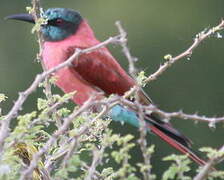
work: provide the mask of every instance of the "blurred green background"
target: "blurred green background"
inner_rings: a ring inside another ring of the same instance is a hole
[[[224,0],[218,0],[208,1],[202,0],[190,0],[186,1],[174,0],[165,1],[163,0],[115,0],[111,1],[99,0],[65,0],[61,1],[53,0],[42,0],[42,4],[45,9],[51,7],[63,7],[72,8],[81,12],[82,16],[87,19],[94,30],[98,39],[103,40],[118,33],[114,24],[116,20],[121,20],[128,33],[128,41],[131,53],[139,59],[136,64],[140,70],[145,70],[148,75],[156,70],[163,61],[164,55],[169,54],[176,55],[190,46],[195,35],[204,29],[218,24],[224,15]],[[193,54],[190,60],[184,59],[177,63],[160,77],[158,80],[148,85],[145,89],[157,105],[162,109],[168,111],[177,111],[181,109],[187,113],[193,113],[197,112],[207,116],[220,116],[224,115],[224,85],[223,81],[224,73],[223,69],[224,65],[224,40],[211,37],[200,45]],[[32,25],[18,22],[4,21],[3,18],[10,14],[25,12],[25,7],[30,6],[30,0],[20,1],[15,1],[1,0],[0,11],[0,92],[5,94],[9,97],[6,103],[2,104],[4,114],[8,111],[18,96],[18,92],[22,91],[28,87],[33,80],[36,74],[41,71],[40,65],[34,60],[38,51],[38,46],[34,37],[30,32]],[[208,125],[204,123],[195,124],[192,120],[186,120],[176,119],[171,122],[185,134],[192,139],[196,148],[203,146],[219,147],[224,143],[224,139],[223,124],[218,124],[216,129],[209,129]],[[156,152],[152,158],[152,162],[154,167],[153,172],[159,174],[166,169],[167,165],[165,162],[160,162],[162,157],[172,152],[176,152],[166,144],[162,142],[156,136],[148,136],[148,142],[156,145]],[[36,103],[35,99],[42,93],[38,91],[31,95],[23,107],[25,112],[35,109]],[[114,55],[124,67],[127,67],[127,61],[121,52],[121,47],[109,46]],[[135,133],[137,138],[139,131],[127,125],[123,126],[113,123],[112,128],[116,127],[115,132],[130,133]],[[141,157],[139,149],[134,149],[132,163],[138,162]]]

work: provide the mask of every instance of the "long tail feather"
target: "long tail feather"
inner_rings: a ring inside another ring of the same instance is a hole
[[[205,165],[205,162],[196,155],[191,148],[191,144],[192,144],[191,140],[189,139],[181,133],[176,129],[169,123],[162,121],[159,116],[153,113],[149,115],[145,115],[144,119],[149,129],[156,135],[176,149],[183,153],[183,154],[187,154],[191,159],[200,165]],[[119,105],[113,107],[111,111],[109,113],[110,117],[115,121],[126,122],[134,126],[139,127],[139,123],[138,116],[135,112],[129,110]]]
[[[173,138],[168,136],[167,134],[163,132],[155,126],[150,124],[148,124],[148,125],[152,132],[158,136],[163,140],[169,144],[173,147],[178,150],[184,154],[186,154],[194,161],[200,165],[205,165],[206,162],[201,159],[188,147],[180,143]]]

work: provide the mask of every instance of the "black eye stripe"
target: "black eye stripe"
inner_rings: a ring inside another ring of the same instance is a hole
[[[58,18],[56,19],[48,20],[48,25],[56,26],[57,24],[57,22]]]
[[[56,19],[48,20],[48,25],[55,26],[63,26],[61,27],[65,26],[69,26],[73,24],[73,23],[60,18],[54,18]]]

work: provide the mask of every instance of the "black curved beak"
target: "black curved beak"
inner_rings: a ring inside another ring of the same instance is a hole
[[[31,23],[35,23],[33,16],[30,14],[25,13],[23,14],[18,14],[10,15],[4,18],[5,20],[12,19],[16,20],[23,21]]]

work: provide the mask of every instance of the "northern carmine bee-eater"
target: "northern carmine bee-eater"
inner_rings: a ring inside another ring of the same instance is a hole
[[[122,95],[136,84],[135,80],[131,78],[119,64],[106,47],[104,47],[87,54],[83,54],[73,61],[72,66],[66,67],[56,72],[55,75],[57,80],[56,85],[66,93],[77,91],[72,100],[77,104],[81,105],[90,98],[91,95],[103,91],[106,96],[113,94]],[[94,46],[100,43],[96,38],[91,28],[88,24],[86,20],[82,18],[78,12],[70,9],[62,8],[50,8],[44,12],[44,16],[47,20],[46,24],[41,25],[41,32],[44,40],[42,58],[47,69],[50,69],[58,65],[66,60],[75,52],[76,48],[83,49]],[[192,160],[203,166],[204,162],[191,150],[190,146],[192,142],[177,130],[172,127],[170,123],[166,123],[151,114],[145,116],[145,121],[148,128],[163,140],[181,152],[188,155]],[[138,115],[134,112],[119,105],[116,105],[109,113],[112,119],[116,121],[126,122],[135,126],[139,126]],[[17,14],[6,17],[9,19],[14,19],[28,22],[35,23],[34,18],[29,14]],[[142,91],[140,94],[140,100],[145,105],[152,103],[148,96]]]

